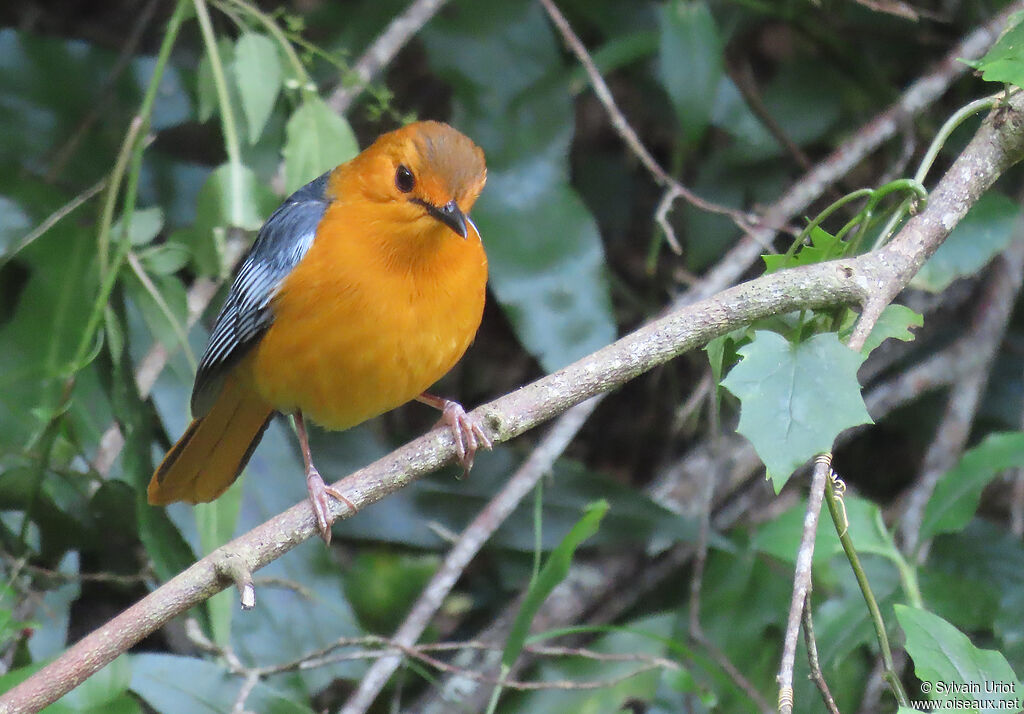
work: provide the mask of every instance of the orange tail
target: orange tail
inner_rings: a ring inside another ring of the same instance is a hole
[[[195,503],[212,501],[223,493],[235,480],[245,466],[258,443],[272,416],[274,410],[255,391],[240,384],[236,377],[230,375],[226,380],[218,399],[207,415],[193,421],[180,439],[169,451],[153,475],[147,490],[148,502],[153,505],[164,505],[178,501]]]

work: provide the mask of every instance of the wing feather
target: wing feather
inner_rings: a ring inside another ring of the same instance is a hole
[[[199,365],[191,400],[193,418],[200,418],[209,412],[220,393],[226,374],[256,343],[274,320],[271,302],[282,282],[304,256],[313,242],[317,228],[328,205],[326,194],[328,172],[296,191],[273,213],[260,230],[252,247],[235,276],[224,304],[216,320],[208,343]]]

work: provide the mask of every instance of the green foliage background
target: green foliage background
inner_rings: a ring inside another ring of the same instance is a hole
[[[474,210],[491,262],[490,302],[477,343],[437,390],[473,406],[590,353],[652,316],[737,241],[740,231],[729,219],[677,203],[670,217],[684,254],[672,254],[652,219],[662,193],[621,141],[538,2],[451,0],[341,118],[323,100],[406,2],[391,0],[248,5],[244,0],[211,1],[205,35],[202,4],[157,3],[134,48],[124,45],[139,8],[128,0],[62,12],[45,3],[10,2],[0,13],[0,317],[0,693],[198,557],[306,497],[297,450],[283,420],[271,424],[243,479],[215,504],[154,509],[144,503],[153,464],[184,429],[194,369],[237,251],[286,193],[354,154],[377,135],[415,117],[448,120],[483,146],[488,158],[488,187]],[[839,0],[563,0],[558,3],[591,52],[632,125],[663,166],[707,199],[750,211],[769,202],[804,171],[736,85],[746,75],[778,129],[815,162],[887,105],[960,37],[1005,3],[950,2],[914,21]],[[538,495],[538,508],[520,507],[464,576],[429,638],[469,639],[527,588],[530,594],[506,657],[519,654],[532,613],[571,565],[629,551],[643,558],[696,539],[697,523],[658,504],[643,488],[708,439],[714,426],[674,418],[711,360],[721,391],[721,424],[752,439],[780,491],[793,471],[844,427],[868,422],[855,378],[862,359],[842,346],[852,317],[790,315],[726,338],[632,383],[605,402]],[[971,438],[976,447],[941,481],[926,512],[922,536],[936,538],[921,565],[893,537],[893,504],[912,483],[940,411],[935,394],[923,394],[838,454],[837,466],[853,491],[845,501],[851,531],[894,643],[904,643],[920,680],[1007,681],[1024,671],[1024,550],[1002,503],[985,504],[1003,469],[1022,466],[1020,324],[1013,323]],[[241,614],[229,592],[190,613],[210,640],[255,668],[297,660],[344,637],[392,634],[457,534],[529,453],[532,435],[478,457],[471,479],[456,481],[451,470],[417,483],[335,527],[335,546],[307,543],[258,573],[257,610]],[[704,633],[771,702],[803,513],[800,477],[782,492],[792,505],[753,513],[710,541],[700,612]],[[688,635],[689,571],[684,567],[635,605],[612,629],[592,633],[591,649],[669,658],[678,664],[600,688],[504,694],[499,711],[618,711],[631,699],[654,711],[753,711],[755,704]],[[178,622],[156,634],[56,705],[52,711],[230,711],[241,684],[220,658],[196,651]],[[1019,176],[1010,176],[972,211],[914,283],[945,306],[925,317],[927,337],[889,362],[889,376],[906,371],[961,332],[972,288],[991,258],[1019,236]],[[878,649],[861,594],[826,518],[815,555],[814,613],[821,665],[843,712],[859,707]],[[363,659],[268,675],[246,700],[253,712],[306,712],[339,706],[369,666]],[[337,479],[427,429],[435,416],[414,404],[342,434],[314,433],[313,450],[324,475]],[[1000,87],[968,75],[906,130],[911,156],[918,160],[944,120],[962,104]],[[527,671],[534,679],[612,679],[629,670],[621,663],[559,656]],[[810,233],[812,246],[768,261],[771,270],[829,258],[845,250],[841,228],[853,209]],[[894,140],[847,177],[848,187],[873,186],[903,161],[904,147]],[[1016,34],[983,69],[986,80],[1019,82]],[[893,307],[868,346],[909,335],[921,316]],[[142,397],[133,374],[157,344],[170,354],[149,395]],[[187,291],[208,280],[220,291],[197,324],[189,327]],[[423,669],[411,666],[401,673],[400,709],[434,686]],[[798,711],[823,711],[800,654],[797,680]],[[96,467],[116,423],[125,445],[105,474]],[[938,157],[940,168],[955,155],[978,122],[970,118]],[[862,217],[859,228],[868,248],[887,216]],[[127,143],[132,118],[148,104],[142,143]],[[743,489],[772,504],[770,488],[760,477]],[[778,428],[804,419],[813,433]],[[914,695],[919,683],[909,668],[904,679]]]

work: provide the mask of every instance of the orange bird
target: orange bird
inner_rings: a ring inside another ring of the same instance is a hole
[[[268,219],[235,277],[198,368],[191,399],[193,421],[156,470],[148,486],[148,503],[160,506],[178,501],[207,502],[220,496],[241,473],[274,413],[292,413],[303,458],[308,491],[322,538],[329,543],[328,496],[352,505],[340,492],[326,485],[312,462],[304,417],[332,430],[343,430],[416,398],[442,410],[442,420],[452,428],[463,468],[470,468],[477,447],[491,448],[483,429],[457,403],[424,393],[462,357],[478,330],[484,305],[487,263],[479,232],[467,216],[487,178],[483,152],[470,139],[444,123],[418,122],[382,136],[361,154],[296,191]]]

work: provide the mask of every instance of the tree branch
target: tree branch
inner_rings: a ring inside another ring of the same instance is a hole
[[[862,304],[864,309],[851,345],[863,344],[874,318],[932,253],[981,194],[1024,153],[1022,96],[1019,92],[992,113],[932,193],[927,209],[911,220],[888,246],[864,256],[769,274],[673,312],[565,368],[475,410],[497,442],[507,441],[592,396],[614,389],[642,373],[743,324],[778,313],[843,304]],[[229,585],[214,566],[228,554],[253,572],[317,533],[309,503],[304,501],[212,553],[70,648],[59,658],[0,698],[0,713],[39,709],[63,695],[163,623]],[[415,440],[334,485],[359,508],[371,504],[448,462],[455,454],[450,431],[441,428]],[[350,515],[341,503],[334,502],[330,516]]]

